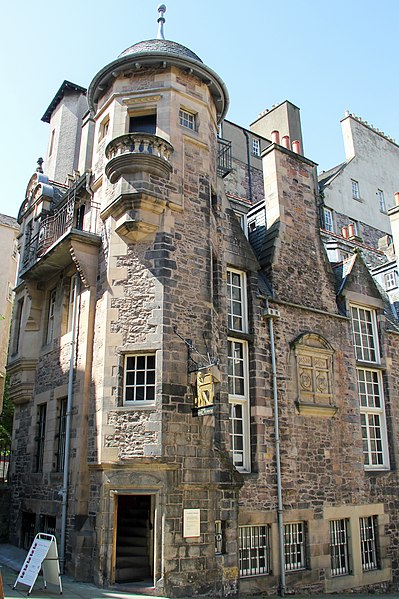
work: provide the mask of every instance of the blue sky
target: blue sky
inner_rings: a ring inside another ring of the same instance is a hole
[[[262,110],[287,99],[301,108],[305,155],[319,164],[321,170],[326,170],[345,159],[339,120],[348,109],[399,141],[399,103],[398,44],[399,0],[277,0],[249,0],[242,2],[235,0],[167,0],[165,36],[189,47],[223,78],[229,90],[230,106],[227,118],[247,127]],[[0,29],[2,138],[0,147],[3,182],[0,198],[0,212],[15,216],[24,198],[27,183],[35,169],[37,158],[45,154],[49,126],[39,120],[65,78],[86,88],[98,70],[135,42],[156,37],[157,2],[152,0],[131,0],[41,1],[14,0],[3,7]]]

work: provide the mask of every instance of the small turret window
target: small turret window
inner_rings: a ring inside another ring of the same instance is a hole
[[[181,108],[179,111],[179,122],[181,126],[185,127],[194,131],[196,130],[196,115],[186,110]]]
[[[106,137],[108,133],[109,130],[109,126],[110,122],[109,115],[107,115],[103,120],[100,125],[99,132],[99,141]]]

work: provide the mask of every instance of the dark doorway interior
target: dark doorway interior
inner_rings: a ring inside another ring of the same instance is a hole
[[[146,133],[155,135],[156,131],[156,114],[149,114],[151,115],[135,116],[137,117],[131,116],[129,122],[129,133]]]
[[[119,583],[138,582],[149,582],[152,574],[152,534],[151,495],[119,495],[117,509],[116,561],[115,576],[115,582]]]

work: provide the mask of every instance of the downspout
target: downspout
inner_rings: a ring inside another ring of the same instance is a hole
[[[277,478],[278,511],[277,509],[278,523],[279,551],[280,563],[280,579],[279,592],[280,596],[284,597],[286,588],[285,575],[284,532],[282,492],[281,470],[280,451],[279,426],[278,406],[277,377],[275,349],[274,332],[273,319],[280,316],[278,310],[269,308],[268,302],[266,299],[266,308],[265,315],[269,321],[269,330],[271,351],[272,373],[273,399],[275,439],[276,468]]]
[[[249,198],[252,204],[253,200],[252,180],[251,167],[251,157],[250,148],[249,137],[248,133],[244,128],[243,131],[244,135],[246,138],[247,160],[248,177],[249,191]]]
[[[68,389],[66,415],[65,436],[65,451],[63,469],[63,487],[59,493],[62,498],[61,538],[60,547],[60,557],[61,573],[64,574],[65,570],[66,525],[67,521],[68,491],[69,458],[70,452],[71,420],[73,392],[74,368],[75,351],[77,334],[77,326],[78,320],[77,316],[79,297],[79,287],[80,281],[78,272],[75,276],[74,295],[72,322],[72,335],[70,353]]]

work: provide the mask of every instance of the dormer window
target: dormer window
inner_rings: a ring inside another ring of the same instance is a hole
[[[387,291],[397,287],[397,271],[390,271],[392,272],[385,273],[384,278],[385,288]]]

